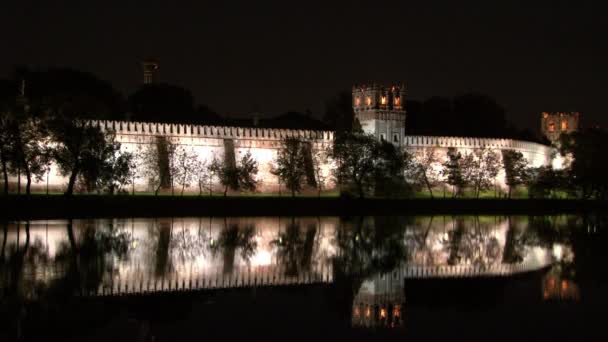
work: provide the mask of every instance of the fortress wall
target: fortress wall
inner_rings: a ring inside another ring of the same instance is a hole
[[[477,149],[488,148],[499,154],[500,161],[502,157],[501,151],[506,150],[512,150],[520,152],[527,161],[529,166],[536,167],[551,165],[555,152],[555,148],[537,143],[510,139],[484,138],[463,137],[441,136],[406,136],[403,143],[402,148],[415,155],[419,154],[428,149],[435,148],[438,161],[434,167],[437,174],[441,168],[441,164],[447,160],[447,156],[448,148],[454,148],[464,155],[471,153]],[[503,189],[506,189],[504,169],[501,169],[496,179],[497,186]]]
[[[121,143],[121,149],[137,154],[142,148],[155,142],[160,135],[172,143],[187,147],[196,153],[199,159],[210,163],[213,158],[224,159],[224,140],[229,139],[233,141],[237,163],[248,150],[258,163],[259,172],[257,177],[259,182],[258,192],[276,192],[279,188],[278,178],[270,173],[282,140],[288,137],[298,137],[311,141],[313,150],[323,150],[333,145],[334,133],[330,131],[322,131],[211,126],[115,121],[91,121],[91,125],[98,126],[103,132],[114,132],[117,141]],[[417,153],[435,147],[439,158],[437,170],[446,159],[447,148],[454,147],[464,154],[470,153],[475,149],[486,147],[499,151],[509,149],[520,151],[532,166],[551,165],[553,148],[536,143],[507,139],[436,136],[405,136],[400,146],[411,153]],[[60,176],[56,165],[52,165],[51,173],[49,177],[49,188],[53,191],[62,191],[67,183],[67,177]],[[148,191],[147,179],[139,178],[136,182],[136,191]],[[33,189],[40,191],[46,188],[46,177],[42,182],[33,182]],[[323,168],[325,176],[329,176],[331,172],[330,161]],[[198,193],[198,186],[193,183],[186,191]],[[504,186],[504,171],[498,177],[498,182]],[[214,191],[220,191],[221,186],[216,183]],[[330,189],[335,185],[330,183],[325,187]],[[16,184],[16,177],[12,177],[11,183]],[[22,187],[25,188],[25,180],[22,176]]]

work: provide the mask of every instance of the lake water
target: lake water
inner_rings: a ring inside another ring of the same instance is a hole
[[[560,339],[605,337],[602,313],[606,303],[605,239],[605,216],[415,216],[341,217],[212,217],[107,219],[0,222],[3,228],[0,275],[1,319],[0,340],[55,338],[79,340],[125,339],[151,341],[209,337],[272,338],[286,339],[292,337],[367,339],[391,338],[432,339],[458,338],[477,339]]]

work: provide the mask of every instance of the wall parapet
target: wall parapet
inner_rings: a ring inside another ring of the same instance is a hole
[[[548,155],[552,152],[553,148],[539,143],[511,139],[491,138],[466,137],[446,136],[430,136],[406,135],[404,138],[403,146],[408,147],[437,147],[448,148],[452,147],[457,148],[481,148],[510,149],[534,151],[542,152]]]
[[[292,137],[329,142],[334,140],[334,132],[330,131],[303,130],[291,129],[283,129],[248,127],[224,126],[195,125],[191,124],[178,124],[124,121],[96,120],[89,121],[92,126],[99,127],[103,132],[107,132],[111,131],[118,135],[164,135],[194,138],[219,138],[240,139],[279,140]]]

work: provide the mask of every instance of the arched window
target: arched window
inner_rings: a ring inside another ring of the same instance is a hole
[[[568,125],[567,120],[566,122],[565,120],[561,122],[561,129],[562,131],[566,131],[568,129]]]
[[[398,143],[399,141],[399,136],[398,134],[394,134],[393,138],[393,142]]]
[[[550,122],[548,126],[549,133],[550,132],[554,132],[555,130],[555,124],[554,122]]]
[[[385,95],[384,95],[382,96],[381,97],[381,103],[382,105],[386,105],[387,99]]]
[[[355,100],[355,105],[358,106],[360,105],[360,97],[356,97]]]
[[[369,107],[371,104],[371,97],[369,96],[368,95],[366,99],[366,103]]]
[[[399,106],[400,104],[400,97],[398,96],[397,95],[394,99],[394,104],[395,106]]]

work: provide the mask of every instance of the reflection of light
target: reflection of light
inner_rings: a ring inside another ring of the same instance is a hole
[[[557,244],[556,243],[553,247],[553,254],[555,258],[557,261],[561,261],[563,254],[563,250],[561,245]]]
[[[260,250],[252,257],[250,261],[252,266],[263,266],[270,265],[271,263],[271,256],[270,252],[264,250]]]
[[[400,307],[399,305],[395,305],[394,309],[393,310],[393,316],[396,318],[400,317]]]
[[[385,308],[381,308],[380,312],[380,316],[382,319],[386,318],[386,310]]]
[[[370,307],[367,307],[365,312],[365,316],[369,318],[371,316],[371,312]]]

